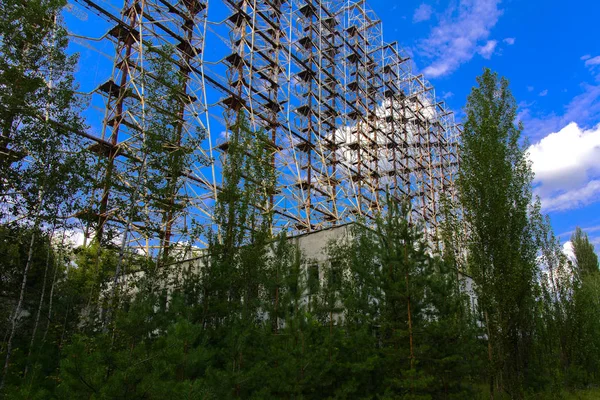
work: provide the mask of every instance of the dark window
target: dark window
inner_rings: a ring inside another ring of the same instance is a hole
[[[308,284],[309,294],[315,294],[318,292],[319,288],[320,281],[319,280],[319,266],[318,264],[308,265]]]
[[[341,287],[342,279],[342,267],[341,262],[337,261],[332,261],[331,264],[330,279],[330,283],[333,288],[338,289]]]

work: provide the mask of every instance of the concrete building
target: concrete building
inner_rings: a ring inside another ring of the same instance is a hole
[[[331,259],[330,250],[332,246],[349,243],[354,239],[354,230],[357,224],[353,222],[328,228],[314,232],[297,235],[289,238],[290,243],[298,248],[302,257],[302,266],[306,280],[311,276],[318,277],[321,285],[326,278],[326,273],[335,261]],[[180,287],[189,274],[199,274],[208,261],[206,250],[201,250],[201,255],[165,267],[159,283],[163,289],[170,291]],[[474,311],[477,306],[477,300],[475,292],[475,284],[472,278],[461,271],[457,271],[461,291],[469,296],[469,306]],[[130,294],[135,294],[144,275],[143,270],[124,275],[120,281],[121,288]],[[112,292],[112,282],[109,282],[105,291],[107,294]]]

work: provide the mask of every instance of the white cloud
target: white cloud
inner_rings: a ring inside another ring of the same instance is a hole
[[[59,235],[55,235],[55,240],[58,242],[62,241],[62,235],[64,232],[64,240],[65,244],[69,246],[74,248],[82,246],[86,242],[89,244],[92,239],[93,234],[86,240],[84,232],[81,229],[75,228],[73,229],[67,229]],[[59,236],[61,239],[59,240]]]
[[[587,130],[581,128],[575,123],[571,123],[559,131],[548,135],[538,142],[532,145],[528,150],[535,176],[536,192],[542,199],[542,205],[546,211],[557,211],[578,208],[600,200],[600,180],[596,179],[600,177],[600,124],[593,129]]]
[[[422,3],[415,11],[413,17],[413,22],[416,23],[429,20],[430,19],[433,12],[432,7],[429,5]]]
[[[439,24],[433,28],[428,38],[422,40],[419,44],[420,53],[434,61],[423,71],[428,77],[437,77],[451,73],[464,63],[469,61],[480,50],[481,42],[486,41],[490,35],[490,31],[496,24],[502,12],[498,7],[500,0],[461,0],[457,9],[449,9],[441,19]],[[484,47],[490,45],[489,40]]]
[[[542,198],[542,206],[546,212],[557,211],[563,211],[580,208],[596,202],[600,200],[600,180],[592,180],[585,186],[579,189],[569,191],[558,195],[554,197]]]
[[[590,58],[585,60],[585,65],[589,70],[596,78],[598,80],[600,80],[600,56],[595,56],[597,57]]]
[[[525,123],[525,135],[538,142],[532,145],[529,149],[535,175],[536,193],[541,197],[543,206],[546,211],[559,211],[578,208],[600,201],[600,123],[600,85],[581,83],[582,93],[574,97],[566,106],[563,115],[550,114],[539,116],[533,116],[531,106],[536,103],[522,105],[518,118]],[[580,57],[587,65],[596,66],[596,57],[586,56]]]
[[[575,123],[571,123],[556,133],[552,133],[533,145],[529,149],[530,158],[533,163],[533,169],[536,175],[536,180],[551,186],[550,189],[555,190],[553,183],[557,184],[556,188],[564,188],[565,184],[581,185],[588,181],[590,172],[600,172],[600,125],[590,130],[583,130]]]
[[[544,90],[538,94],[540,95],[538,96],[544,97],[548,94],[548,90],[546,89]]]
[[[444,99],[448,99],[453,97],[454,95],[454,93],[450,91],[449,92],[445,92],[442,97]]]
[[[600,56],[597,56],[592,58],[586,59],[585,64],[586,67],[597,66],[595,65],[600,65]]]
[[[586,55],[585,55],[581,57],[579,58],[584,61],[590,59],[591,57],[592,56],[588,54]]]
[[[572,244],[570,241],[568,241],[563,244],[563,252],[568,258],[570,260],[573,262],[575,260],[575,256]]]
[[[514,45],[514,44],[516,40],[516,38],[506,38],[502,41],[505,43],[509,45]]]
[[[482,57],[486,59],[490,59],[492,56],[496,48],[498,42],[495,40],[489,40],[485,45],[479,48],[478,52]]]

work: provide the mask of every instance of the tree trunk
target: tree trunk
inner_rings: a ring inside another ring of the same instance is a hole
[[[489,320],[487,310],[484,314],[485,316],[487,333],[488,337],[488,358],[490,371],[489,372],[489,382],[490,396],[490,400],[494,400],[494,376],[493,369],[494,371],[493,360],[493,355],[491,339],[491,332],[489,324]]]
[[[11,328],[9,337],[7,342],[5,362],[3,369],[2,377],[0,381],[0,391],[3,389],[7,373],[12,352],[12,342],[16,331],[16,327],[22,308],[25,292],[27,281],[27,277],[31,264],[35,239],[36,234],[39,224],[39,210],[40,206],[38,206],[36,221],[32,232],[27,261],[24,269],[19,298],[18,302],[15,308],[13,316],[11,320]],[[41,199],[41,192],[39,196]]]
[[[54,271],[53,278],[50,291],[49,300],[47,320],[46,326],[42,340],[42,344],[44,343],[48,332],[52,314],[53,298],[54,291],[59,264],[55,263],[54,266]],[[64,245],[65,235],[64,229],[62,235],[61,243],[58,255],[59,260],[63,259],[62,258]]]
[[[409,293],[408,295],[409,287],[409,277],[407,272],[405,278],[406,282],[407,296],[407,302],[408,324],[409,337],[410,349],[410,365],[411,369],[414,369],[414,352],[413,329],[412,323],[411,302],[411,298]]]
[[[9,153],[8,144],[10,144],[12,127],[14,119],[14,115],[12,111],[9,111],[6,119],[2,129],[2,135],[0,138],[0,167],[3,169],[10,165]]]
[[[45,293],[49,263],[50,263],[51,243],[54,231],[53,227],[53,231],[49,237],[47,253],[44,272],[43,283],[35,321],[31,337],[30,346],[29,346],[25,369],[23,378],[27,377],[32,352],[35,342],[35,338],[39,324]]]
[[[411,372],[415,370],[414,369],[414,364],[415,358],[414,353],[413,334],[412,323],[411,306],[410,295],[407,295],[407,301],[408,323],[409,336],[410,350],[410,366]],[[413,388],[413,381],[414,377],[411,373],[411,379],[410,390],[412,394]],[[408,275],[407,273],[406,277],[407,291],[409,284]]]
[[[412,323],[411,300],[410,291],[409,270],[408,255],[408,248],[406,244],[404,246],[405,279],[406,287],[407,306],[408,328],[409,335],[410,355],[410,366],[411,372],[414,370],[414,360],[415,362],[414,351],[413,328]],[[410,390],[413,391],[413,375],[411,374],[411,385]]]

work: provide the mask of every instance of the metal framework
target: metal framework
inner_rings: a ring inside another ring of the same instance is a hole
[[[452,113],[436,100],[434,89],[422,76],[413,74],[408,57],[393,43],[384,42],[381,22],[364,0],[124,0],[74,0],[67,9],[81,19],[82,13],[107,29],[101,40],[80,39],[90,34],[79,24],[78,43],[101,52],[102,43],[114,43],[113,74],[95,86],[90,109],[104,114],[96,119],[102,126],[102,135],[86,135],[96,143],[91,147],[103,161],[99,173],[103,182],[85,216],[101,235],[107,225],[126,233],[124,241],[149,253],[188,240],[192,225],[211,226],[214,203],[221,183],[220,172],[227,156],[229,128],[234,126],[239,112],[244,109],[254,130],[262,129],[269,134],[273,165],[278,173],[277,187],[268,204],[274,214],[274,229],[297,233],[309,232],[360,218],[370,219],[385,206],[386,192],[398,200],[409,199],[413,207],[413,218],[425,226],[425,235],[433,239],[440,221],[439,200],[443,193],[453,196],[453,183],[458,163],[457,141],[460,134]],[[197,143],[192,169],[173,173],[149,163],[144,150],[156,115],[171,117],[171,128],[163,141],[175,151],[185,143]],[[153,68],[152,54],[158,54],[178,73],[177,102],[164,110],[149,89],[156,80],[170,86]],[[138,191],[150,177],[162,177],[168,189],[162,198],[154,201]],[[133,212],[132,203],[146,212]]]

